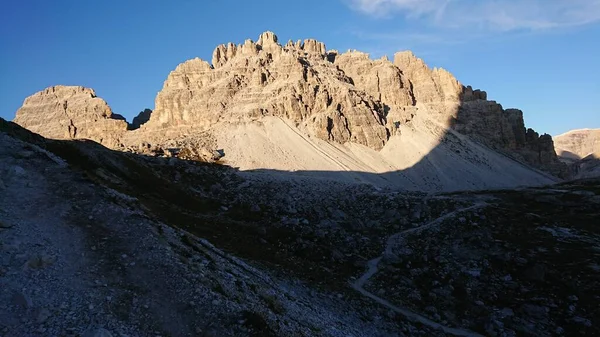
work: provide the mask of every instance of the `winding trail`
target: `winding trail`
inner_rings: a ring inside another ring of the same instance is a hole
[[[447,334],[458,336],[477,337],[483,337],[480,334],[464,329],[448,327],[427,318],[407,308],[398,306],[364,289],[365,283],[378,272],[378,265],[386,254],[391,254],[394,243],[403,236],[412,233],[419,233],[439,225],[446,220],[461,213],[485,207],[487,204],[484,202],[479,202],[468,207],[455,210],[440,217],[424,225],[397,233],[389,237],[387,241],[385,250],[383,255],[369,261],[367,271],[357,280],[351,284],[354,289],[365,296],[414,322],[418,322],[433,329],[440,330]]]

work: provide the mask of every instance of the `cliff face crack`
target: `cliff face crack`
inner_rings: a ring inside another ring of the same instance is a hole
[[[382,97],[380,83],[379,71],[376,72],[377,90],[377,94],[378,94],[377,98],[380,102],[382,99]]]
[[[68,102],[69,101],[65,100],[62,105],[63,111],[68,121],[67,130],[68,133],[70,138],[76,138],[77,134],[77,128],[74,123],[72,118],[69,117],[68,110]]]

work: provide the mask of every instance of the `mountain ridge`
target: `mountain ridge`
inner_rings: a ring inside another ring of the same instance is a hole
[[[230,163],[235,166],[246,166],[251,169],[279,166],[284,169],[295,170],[304,168],[297,156],[281,158],[287,165],[254,157],[244,156],[244,149],[230,146],[236,137],[222,137],[240,126],[255,123],[265,126],[264,120],[271,117],[282,118],[307,137],[345,146],[342,152],[349,153],[346,144],[357,144],[369,148],[367,158],[376,158],[393,137],[407,140],[402,131],[430,144],[429,151],[440,145],[444,153],[435,160],[446,163],[454,157],[444,142],[456,143],[446,130],[453,129],[494,150],[559,177],[565,177],[565,166],[558,161],[551,136],[540,134],[525,128],[522,111],[514,109],[505,109],[494,101],[488,101],[486,92],[462,85],[451,73],[441,68],[431,69],[411,52],[396,52],[393,62],[385,58],[371,60],[368,54],[355,51],[343,53],[327,49],[324,43],[311,39],[281,45],[273,32],[264,32],[256,42],[248,40],[238,45],[231,43],[217,46],[213,53],[212,64],[197,58],[183,62],[170,73],[156,99],[154,112],[145,111],[144,122],[135,130],[115,118],[106,103],[102,113],[94,115],[85,106],[89,100],[84,92],[80,96],[56,97],[46,95],[51,104],[28,99],[17,112],[14,122],[50,138],[90,138],[109,147],[138,152],[148,152],[148,144],[163,151],[168,147],[187,148],[200,159],[211,160],[216,149],[227,148],[224,159],[233,157],[227,153],[239,152],[238,160]],[[394,158],[390,170],[401,170],[428,156],[425,148],[419,158],[404,160]],[[265,146],[279,152],[290,152],[284,144],[270,144],[267,135]],[[80,112],[66,115],[61,107],[84,105]],[[42,124],[36,116],[37,105],[42,105],[46,119]],[[477,161],[477,156],[461,154],[469,164]],[[442,173],[438,167],[432,174],[435,179]],[[443,183],[434,189],[447,189]],[[385,150],[392,157],[397,157],[391,150]],[[251,164],[262,161],[261,167]],[[307,169],[319,169],[318,164]],[[358,161],[372,160],[359,157]]]

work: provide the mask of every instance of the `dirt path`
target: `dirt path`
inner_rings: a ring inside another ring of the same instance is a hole
[[[375,295],[363,288],[367,281],[377,273],[379,264],[385,255],[392,254],[392,250],[395,243],[404,236],[413,233],[418,233],[440,225],[444,221],[461,213],[484,207],[488,204],[482,202],[450,212],[422,226],[411,228],[395,234],[388,238],[385,250],[383,255],[369,261],[367,271],[355,282],[351,284],[354,289],[363,295],[403,316],[412,321],[420,323],[434,329],[443,331],[445,333],[457,336],[467,336],[472,337],[481,335],[468,330],[448,327],[427,318],[406,308],[397,306],[382,298]]]

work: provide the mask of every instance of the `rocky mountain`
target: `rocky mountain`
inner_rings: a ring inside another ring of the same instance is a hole
[[[105,101],[96,96],[95,90],[78,86],[53,86],[26,98],[22,106],[16,113],[14,122],[24,126],[30,130],[50,138],[61,139],[92,139],[110,147],[115,146],[121,136],[127,129],[127,123],[122,117],[114,115],[111,109]]]
[[[355,51],[343,53],[327,50],[324,43],[311,39],[280,44],[275,34],[266,31],[255,43],[250,39],[239,45],[231,44],[218,46],[213,53],[212,64],[199,59],[187,60],[170,73],[156,99],[154,112],[142,115],[149,121],[143,124],[135,122],[132,131],[126,131],[125,123],[113,121],[107,104],[91,94],[94,104],[102,105],[104,113],[97,116],[94,108],[81,108],[78,113],[65,111],[88,101],[85,95],[71,95],[69,91],[86,90],[62,87],[51,88],[28,98],[15,119],[18,124],[51,138],[88,138],[100,141],[111,148],[144,153],[169,153],[205,160],[220,159],[228,164],[247,170],[265,169],[302,172],[322,178],[339,178],[415,190],[443,190],[474,189],[550,183],[555,179],[530,167],[541,169],[557,177],[566,177],[566,166],[558,160],[551,137],[525,128],[522,111],[514,109],[505,110],[499,103],[487,100],[487,93],[463,85],[446,70],[432,69],[410,52],[398,52],[392,61],[385,58],[373,60],[366,54]],[[36,116],[44,113],[44,129]],[[470,178],[460,179],[466,172]]]
[[[0,119],[0,333],[4,336],[369,336],[599,336],[600,269],[598,265],[600,184],[596,178],[550,186],[513,190],[448,193],[401,192],[365,184],[349,184],[290,174],[287,180],[274,175],[247,174],[225,165],[115,151],[91,141],[48,140],[13,123]]]
[[[561,158],[570,159],[581,159],[586,157],[589,155],[595,155],[600,159],[600,129],[582,129],[578,130],[573,130],[554,137],[556,152]]]
[[[555,137],[556,140],[555,145],[556,152],[562,161],[568,164],[571,172],[571,176],[578,178],[583,178],[596,177],[600,176],[600,129],[582,129],[580,130],[573,130]]]

